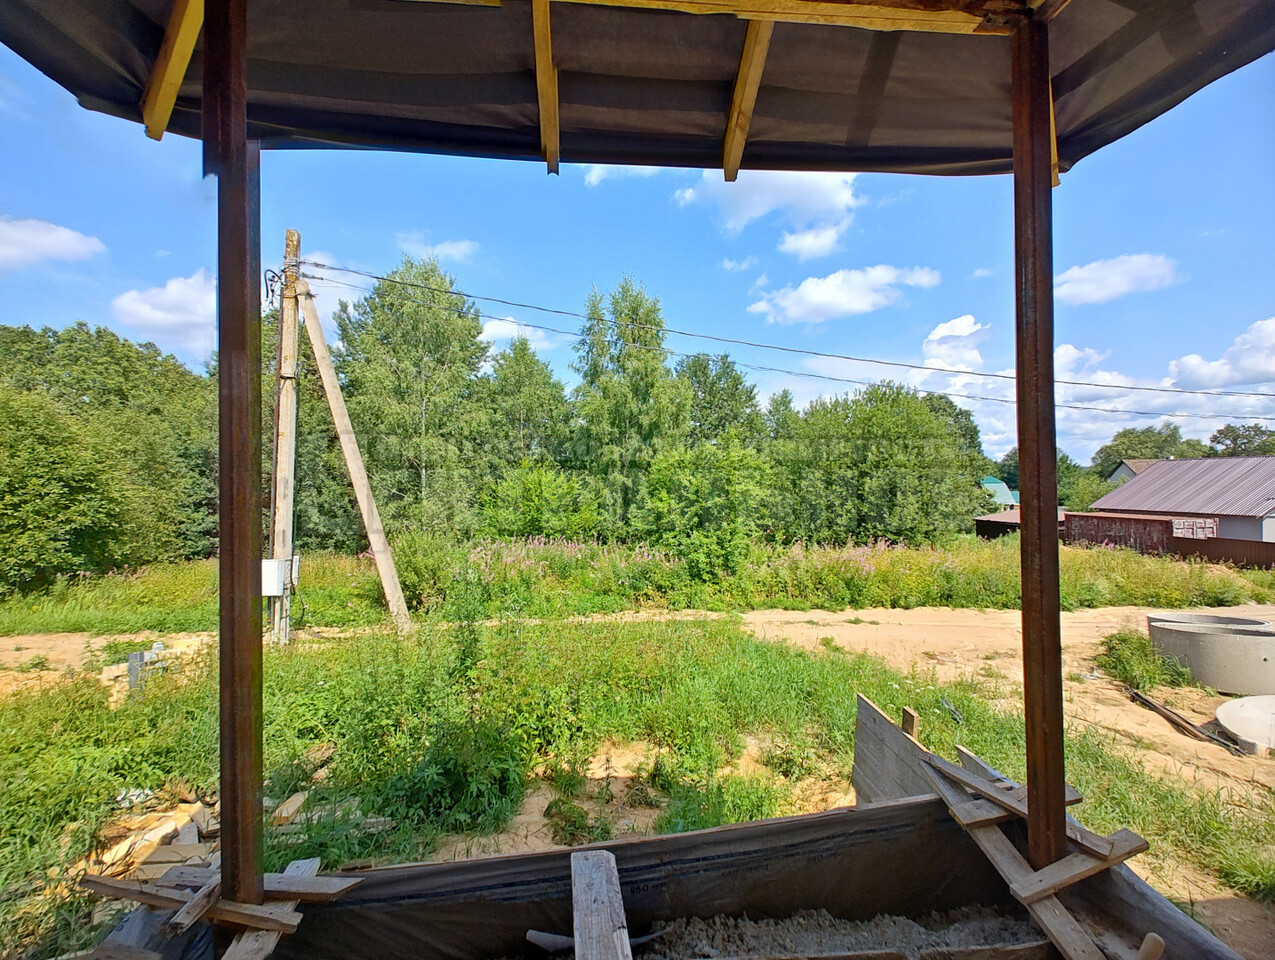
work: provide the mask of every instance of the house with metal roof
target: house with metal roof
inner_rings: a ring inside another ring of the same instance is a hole
[[[1012,491],[1003,480],[989,474],[980,480],[980,485],[984,491],[991,495],[992,499],[1000,510],[1008,510],[1017,506],[1019,502],[1017,491]]]
[[[1275,457],[1216,457],[1212,458],[1155,461],[1119,487],[1096,501],[1091,507],[1093,511],[1156,515],[1217,521],[1217,536],[1223,538],[1275,542]]]
[[[1161,462],[1159,458],[1127,458],[1122,460],[1106,479],[1113,484],[1131,479],[1141,473],[1153,464]]]

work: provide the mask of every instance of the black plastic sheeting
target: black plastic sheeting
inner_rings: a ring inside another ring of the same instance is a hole
[[[486,6],[390,0],[249,0],[249,133],[268,147],[360,147],[538,160],[540,139],[529,0]],[[1009,41],[1003,36],[870,31],[841,26],[780,23],[774,30],[743,161],[743,168],[853,170],[956,174],[1004,173],[1012,168]],[[561,152],[563,161],[720,167],[723,133],[747,23],[734,17],[556,3],[552,7],[553,56],[559,67]],[[1275,49],[1275,4],[1270,0],[1073,0],[1051,25],[1051,54],[1061,168],[1065,168],[1154,118],[1210,82]],[[3,0],[0,4],[0,39],[92,109],[139,121],[141,96],[163,36],[172,0]],[[168,129],[198,138],[201,64],[197,49]]]

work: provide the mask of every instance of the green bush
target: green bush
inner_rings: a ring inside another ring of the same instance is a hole
[[[508,470],[496,483],[487,500],[485,515],[487,530],[496,537],[524,538],[537,537],[572,539],[587,539],[595,534],[601,521],[597,500],[588,489],[584,480],[551,466],[525,463]]]
[[[1162,655],[1154,647],[1148,635],[1135,631],[1121,631],[1105,637],[1100,646],[1100,651],[1095,660],[1095,664],[1114,678],[1139,691],[1146,691],[1158,686],[1176,687],[1193,685],[1195,681],[1190,670],[1175,658]]]

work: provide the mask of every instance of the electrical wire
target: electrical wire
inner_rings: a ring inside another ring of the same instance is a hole
[[[990,379],[1015,380],[1014,374],[975,371],[840,354],[675,329],[670,327],[632,323],[627,325],[641,329],[658,330],[668,334],[732,345],[824,358]],[[356,275],[382,282],[417,288],[438,294],[458,296],[471,300],[486,302],[581,320],[600,319],[615,323],[607,318],[595,318],[582,313],[442,288],[350,268],[320,263],[302,258],[299,263],[326,270],[333,270]],[[1087,381],[1056,379],[1055,384],[1103,389],[1189,395],[1275,399],[1275,393],[1247,391],[1201,390],[1176,387],[1163,387],[1102,383]]]
[[[1063,402],[1056,402],[1058,408],[1117,415],[1163,418],[1190,418],[1220,420],[1257,420],[1275,422],[1275,416],[1147,411]],[[400,301],[478,319],[511,322],[518,326],[569,337],[577,337],[580,333],[512,318],[494,316],[477,309],[454,308],[398,294]],[[774,367],[733,360],[735,366],[757,372],[771,373],[858,386],[873,386],[874,381]],[[1016,406],[1016,399],[976,395],[917,387],[918,393],[943,395],[951,398]],[[616,337],[607,342],[631,348],[659,352],[667,357],[690,358],[697,356],[667,348],[635,343]],[[302,272],[303,277],[366,294],[375,292],[370,288],[324,276]],[[388,278],[374,278],[386,283],[422,288],[449,296],[477,299],[466,294]],[[644,324],[624,324],[641,329],[664,329]],[[567,316],[582,316],[586,319],[605,319],[572,314],[562,311],[554,311]],[[327,268],[304,259],[301,263]],[[917,367],[922,370],[933,371],[939,368]],[[968,371],[955,371],[964,375]],[[608,321],[618,326],[618,321]]]

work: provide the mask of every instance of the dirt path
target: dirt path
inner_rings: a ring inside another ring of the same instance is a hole
[[[1015,699],[1021,698],[1022,662],[1020,612],[925,608],[912,610],[874,609],[830,613],[824,612],[757,611],[744,615],[745,625],[759,638],[817,650],[826,637],[845,649],[876,654],[901,670],[934,670],[941,681],[971,674],[1001,675],[1015,687]],[[1101,638],[1126,626],[1145,630],[1148,608],[1124,607],[1062,613],[1065,713],[1069,720],[1095,725],[1138,746],[1137,755],[1150,771],[1167,773],[1200,790],[1275,791],[1275,759],[1234,756],[1217,745],[1189,739],[1153,713],[1130,702],[1113,681],[1092,671]],[[1190,865],[1167,862],[1152,867],[1136,859],[1130,864],[1164,894],[1191,907],[1221,938],[1248,958],[1275,957],[1275,908],[1236,895]],[[1158,690],[1155,695],[1197,723],[1208,722],[1224,698],[1193,690]],[[1275,605],[1249,605],[1235,609],[1204,611],[1275,619]]]

